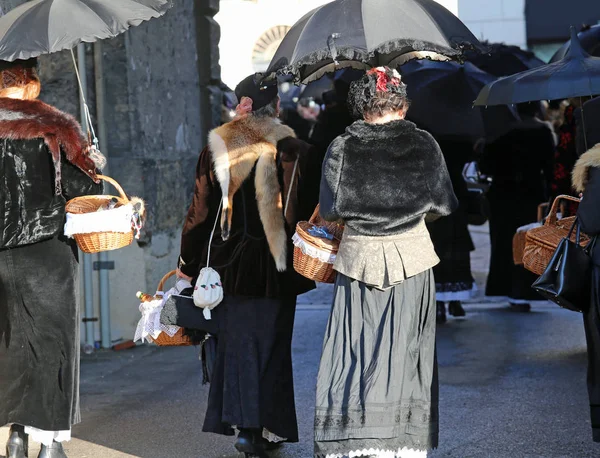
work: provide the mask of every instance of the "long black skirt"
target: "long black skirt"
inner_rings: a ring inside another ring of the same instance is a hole
[[[424,452],[438,446],[438,383],[435,344],[436,322],[435,290],[432,271],[430,270],[410,278],[388,290],[378,290],[338,273],[335,288],[335,296],[325,336],[317,384],[315,423],[315,457],[324,458],[330,455],[343,457],[360,456],[360,451],[377,450],[394,454],[405,448]]]
[[[16,423],[50,431],[67,430],[80,421],[79,400],[79,338],[78,269],[77,250],[71,242],[55,238],[50,240],[23,247],[0,251],[0,425]]]
[[[296,296],[283,299],[247,298],[229,296],[219,306],[220,331],[218,337],[218,352],[213,375],[203,431],[233,436],[234,428],[265,429],[277,436],[290,442],[298,442],[298,431],[294,395],[291,349],[296,303]]]

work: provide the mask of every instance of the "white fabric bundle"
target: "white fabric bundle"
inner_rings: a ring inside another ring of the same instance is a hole
[[[82,214],[77,214],[67,213],[66,218],[66,223],[64,229],[65,236],[72,237],[76,234],[84,234],[100,232],[113,232],[126,233],[131,232],[134,215],[134,210],[132,204],[127,204],[114,209],[88,213]]]
[[[142,315],[137,327],[134,338],[134,342],[141,341],[148,341],[148,338],[155,339],[164,331],[171,338],[179,331],[180,327],[172,325],[163,325],[160,321],[161,313],[165,303],[171,295],[178,294],[185,289],[190,288],[191,284],[187,281],[182,279],[177,282],[175,286],[166,292],[161,299],[156,299],[152,301],[140,303],[139,309]],[[162,292],[157,292],[157,295],[162,294]]]
[[[334,264],[337,256],[336,254],[326,250],[315,247],[304,240],[296,233],[295,233],[292,239],[294,246],[300,248],[303,253],[322,262],[330,264]]]

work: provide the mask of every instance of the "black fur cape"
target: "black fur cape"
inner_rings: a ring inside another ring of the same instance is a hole
[[[330,146],[323,167],[320,201],[322,216],[328,220],[343,220],[347,226],[362,235],[377,236],[400,234],[417,226],[425,216],[438,217],[451,214],[458,206],[445,162],[438,144],[430,134],[418,128],[412,123],[403,119],[383,124],[370,124],[360,120],[351,125],[344,134],[334,140]]]

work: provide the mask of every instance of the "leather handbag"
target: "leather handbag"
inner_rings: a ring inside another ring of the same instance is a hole
[[[562,239],[543,274],[536,280],[532,286],[539,294],[563,308],[582,313],[588,309],[591,297],[592,260],[590,254],[596,241],[596,237],[583,248],[580,243],[581,233],[579,222],[575,220],[567,237]],[[576,240],[572,241],[571,237],[576,227]]]

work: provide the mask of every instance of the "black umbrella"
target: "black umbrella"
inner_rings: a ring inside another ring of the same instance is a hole
[[[560,61],[496,80],[483,88],[476,100],[474,105],[491,105],[512,104],[533,101],[562,99],[600,94],[600,58],[591,56],[582,49],[574,29],[571,27],[571,46],[565,57]]]
[[[546,63],[535,56],[532,52],[526,51],[516,46],[510,46],[500,43],[489,44],[488,52],[482,53],[467,52],[466,59],[482,70],[494,76],[506,76],[539,67]]]
[[[485,85],[495,80],[494,76],[484,72],[468,62],[463,65],[453,62],[440,62],[421,60],[409,62],[401,67],[402,79],[407,85],[408,96],[411,102],[407,117],[422,128],[437,136],[451,136],[467,138],[474,141],[484,137],[493,139],[509,131],[519,119],[515,111],[507,107],[491,107],[487,109],[480,107],[473,107],[472,101]]]
[[[596,57],[600,57],[600,25],[596,25],[579,32],[578,38],[582,48],[589,54]],[[552,63],[559,61],[565,57],[571,46],[571,42],[570,40],[563,44],[553,56],[549,62]]]
[[[344,67],[367,68],[383,65],[394,66],[396,60],[405,54],[417,51],[452,56],[461,55],[461,48],[479,46],[479,42],[469,30],[455,15],[433,0],[337,0],[311,11],[297,22],[288,33],[275,54],[268,71],[272,72],[281,70],[293,74],[299,82],[306,83],[319,78],[325,73]]]
[[[115,37],[126,30],[143,22],[163,15],[172,5],[170,0],[31,0],[9,12],[0,19],[0,60],[12,61],[18,59],[27,59],[72,48],[82,42],[94,42],[98,40]]]

